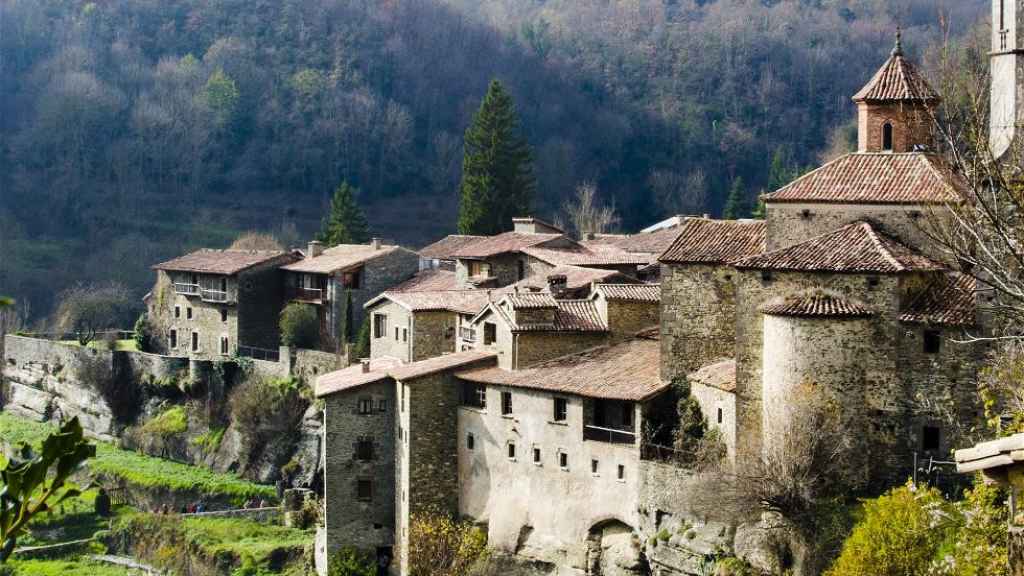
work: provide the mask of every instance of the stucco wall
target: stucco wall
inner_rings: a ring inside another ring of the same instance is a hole
[[[388,300],[381,304],[373,307],[369,312],[371,316],[370,337],[370,346],[371,358],[379,358],[385,356],[396,358],[405,362],[411,361],[413,345],[413,318],[412,313],[395,303]],[[374,315],[385,315],[387,319],[387,329],[383,335],[378,338],[374,330],[373,319]],[[403,330],[406,335],[405,341],[403,341]],[[396,327],[398,331],[396,338]]]
[[[686,375],[719,359],[733,357],[736,339],[736,269],[726,266],[662,264],[661,317],[661,371],[663,379],[669,380]]]
[[[732,461],[735,457],[736,441],[736,398],[735,394],[701,384],[691,382],[691,395],[698,402],[710,428],[717,428],[720,432],[727,449],[728,456]],[[717,418],[721,410],[721,423]]]

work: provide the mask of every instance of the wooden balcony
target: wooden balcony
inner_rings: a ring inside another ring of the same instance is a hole
[[[290,287],[288,291],[288,299],[291,300],[315,304],[323,304],[327,299],[324,289],[316,288],[310,288]]]
[[[607,428],[590,425],[585,425],[583,431],[583,437],[585,441],[594,441],[615,444],[635,444],[637,436],[633,431]]]
[[[195,296],[200,294],[200,287],[198,284],[182,283],[174,283],[174,287],[175,293],[188,296]]]
[[[229,296],[228,292],[220,290],[205,289],[201,289],[200,294],[202,300],[207,302],[218,303],[226,303],[230,302]]]

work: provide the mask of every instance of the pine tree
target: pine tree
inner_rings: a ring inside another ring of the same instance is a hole
[[[780,146],[775,152],[769,169],[768,190],[770,192],[776,191],[787,185],[794,179],[796,171],[791,168],[784,151]]]
[[[345,181],[336,190],[332,199],[329,213],[325,219],[317,239],[329,247],[345,244],[361,244],[369,241],[369,235],[367,221],[365,216],[355,199],[359,191]]]
[[[742,177],[736,177],[733,182],[724,209],[724,219],[735,219],[747,217],[748,213],[747,199],[745,186]]]
[[[536,190],[531,151],[525,139],[520,135],[519,124],[513,101],[500,82],[493,79],[479,110],[465,134],[459,229],[460,233],[490,235],[510,229],[513,217],[530,215]]]

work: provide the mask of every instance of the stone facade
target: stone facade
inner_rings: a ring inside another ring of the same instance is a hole
[[[918,105],[895,103],[861,103],[858,107],[858,118],[859,152],[877,152],[888,151],[898,153],[914,152],[915,146],[924,146],[930,149],[935,149],[934,119],[924,107]],[[884,134],[886,125],[890,126],[891,134],[891,147],[887,149]]]
[[[456,351],[456,335],[459,318],[457,313],[445,311],[428,311],[412,312],[395,302],[386,300],[370,309],[371,319],[371,357],[376,358],[388,356],[406,362],[413,362],[439,356]],[[388,327],[385,334],[379,335],[374,331],[373,316],[383,316]]]
[[[661,316],[662,378],[668,380],[686,375],[718,359],[734,357],[736,342],[736,271],[731,266],[698,264],[662,264]]]

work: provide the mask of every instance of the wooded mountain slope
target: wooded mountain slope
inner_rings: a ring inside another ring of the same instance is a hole
[[[0,290],[30,302],[37,315],[49,310],[55,292],[78,281],[119,280],[142,293],[151,280],[148,265],[197,245],[226,245],[238,231],[256,228],[276,232],[287,242],[301,242],[315,230],[331,192],[345,178],[361,189],[374,234],[417,246],[454,229],[463,132],[492,78],[500,78],[513,95],[535,154],[540,213],[551,217],[578,182],[592,180],[629,230],[674,212],[718,212],[736,178],[742,177],[751,198],[768,184],[770,163],[777,155],[790,171],[811,164],[829,143],[835,128],[852,120],[850,96],[869,78],[891,49],[897,20],[904,25],[909,50],[917,54],[939,41],[943,24],[957,35],[984,16],[988,1],[881,0],[326,0],[4,0],[0,9]]]

